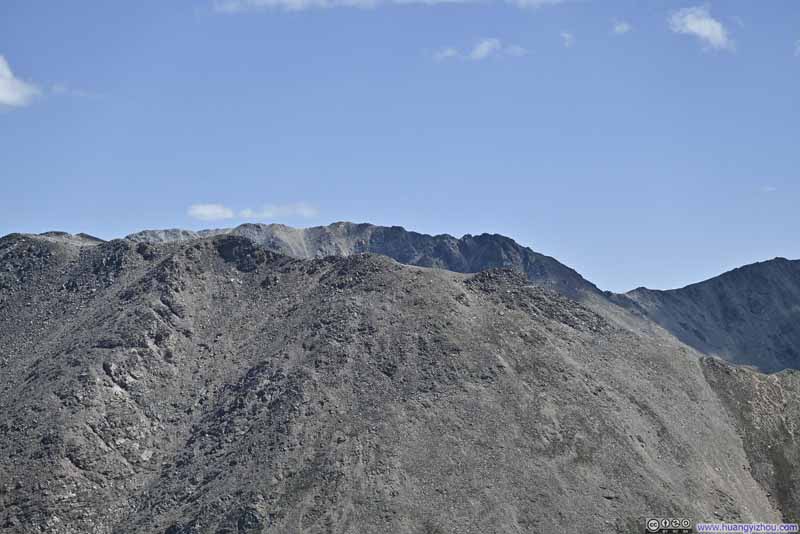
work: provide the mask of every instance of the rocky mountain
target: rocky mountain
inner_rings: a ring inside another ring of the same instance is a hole
[[[597,288],[575,271],[551,257],[533,251],[502,235],[483,234],[476,236],[466,235],[459,239],[446,234],[433,236],[410,231],[398,226],[389,227],[339,222],[326,226],[307,228],[294,228],[278,224],[245,224],[229,229],[205,230],[198,232],[183,230],[147,230],[125,237],[130,241],[155,243],[188,240],[215,235],[233,235],[246,237],[273,251],[297,258],[309,259],[327,256],[348,256],[361,253],[374,253],[387,256],[403,264],[439,268],[462,273],[475,273],[489,268],[506,267],[524,272],[533,283],[555,289],[563,294],[575,297],[586,294],[599,294]]]
[[[641,311],[650,319],[664,327],[685,343],[706,354],[718,356],[734,363],[752,365],[766,372],[772,372],[787,368],[800,368],[800,262],[777,258],[773,260],[741,267],[706,281],[675,290],[659,291],[639,288],[616,300],[624,305],[628,304]]]
[[[341,222],[327,226],[301,229],[278,225],[245,224],[234,228],[199,231],[175,230],[149,230],[126,236],[130,241],[158,243],[189,240],[216,235],[237,235],[247,237],[271,250],[297,258],[315,258],[329,255],[344,256],[367,252],[386,255],[404,264],[441,268],[461,273],[475,273],[489,268],[506,267],[524,272],[532,283],[553,289],[566,296],[577,299],[597,311],[616,315],[617,319],[635,328],[636,315],[648,322],[652,321],[700,352],[739,364],[751,365],[767,373],[800,366],[800,262],[777,259],[740,268],[713,279],[676,290],[662,291],[640,288],[623,295],[600,291],[578,273],[553,258],[535,252],[504,236],[484,234],[457,239],[448,235],[431,236],[408,231],[400,227],[386,227]],[[621,306],[634,314],[622,316],[610,302]]]
[[[232,533],[471,533],[640,532],[646,515],[753,521],[796,520],[800,507],[797,424],[800,413],[799,372],[789,370],[769,376],[704,357],[663,330],[627,328],[612,311],[594,310],[547,288],[530,284],[530,273],[500,268],[473,274],[405,265],[384,256],[358,253],[307,259],[281,254],[248,237],[222,232],[188,239],[98,241],[68,234],[8,235],[0,245],[0,532],[211,534]]]

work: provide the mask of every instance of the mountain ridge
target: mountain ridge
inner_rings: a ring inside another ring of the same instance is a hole
[[[768,372],[800,367],[800,265],[800,261],[779,257],[774,259],[747,265],[731,270],[710,279],[673,290],[655,290],[640,288],[612,298],[616,303],[639,311],[668,330],[684,342],[704,353],[718,356],[735,363],[754,366]]]
[[[769,259],[759,260],[734,267],[720,273],[698,281],[689,283],[682,286],[665,289],[654,288],[647,286],[639,286],[633,289],[616,294],[627,295],[641,290],[667,293],[690,289],[691,287],[701,285],[718,278],[733,275],[741,270],[756,269],[776,263],[795,262],[800,261],[800,259],[793,260],[782,256],[777,256]]]
[[[379,254],[299,259],[276,253],[241,236],[221,235],[191,241],[156,244],[118,240],[87,247],[62,238],[15,236],[0,239],[0,267],[15,280],[0,293],[0,467],[0,528],[0,532],[211,534],[220,533],[480,533],[581,531],[640,532],[643,516],[680,516],[738,521],[794,520],[798,508],[797,437],[779,422],[797,420],[800,409],[796,370],[768,376],[706,358],[673,339],[625,329],[577,301],[533,284],[514,269],[491,269],[473,275],[405,265]],[[765,386],[783,393],[782,403],[764,394]]]
[[[531,283],[552,289],[604,313],[633,328],[649,328],[648,323],[664,329],[682,342],[707,355],[716,356],[741,365],[750,365],[768,373],[800,366],[800,261],[780,257],[736,268],[706,280],[675,289],[655,290],[641,287],[622,294],[603,292],[573,269],[499,234],[466,234],[459,239],[445,233],[434,236],[406,230],[399,226],[385,227],[362,223],[337,222],[327,226],[295,228],[279,224],[244,224],[237,227],[196,231],[178,229],[146,230],[129,235],[124,240],[142,244],[178,243],[218,236],[242,236],[272,251],[298,258],[312,258],[370,253],[382,254],[404,264],[440,268],[456,272],[473,273],[491,268],[508,267],[524,272]],[[61,232],[48,232],[41,235],[47,239],[73,241],[82,245],[98,245],[101,240],[84,234],[74,236]],[[9,277],[0,273],[0,284]]]
[[[278,252],[301,258],[311,258],[329,255],[347,256],[351,254],[368,252],[386,255],[404,264],[443,268],[457,272],[474,272],[493,267],[514,267],[526,273],[532,282],[546,285],[575,298],[585,294],[600,295],[600,290],[574,270],[552,257],[537,252],[501,234],[466,234],[460,238],[447,234],[431,235],[408,230],[400,226],[385,226],[341,221],[325,226],[295,228],[280,224],[259,224],[247,223],[231,228],[194,231],[178,229],[162,230],[146,230],[130,234],[124,238],[132,241],[158,242],[181,241],[217,235],[241,235]]]

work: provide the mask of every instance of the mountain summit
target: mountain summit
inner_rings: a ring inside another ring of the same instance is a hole
[[[523,273],[532,284],[551,289],[633,328],[646,328],[650,325],[657,325],[701,353],[769,372],[800,366],[800,262],[781,258],[745,266],[711,279],[679,289],[664,291],[641,288],[622,294],[601,291],[577,272],[553,258],[534,251],[505,236],[494,234],[468,235],[458,238],[445,234],[433,236],[406,230],[397,226],[388,227],[339,221],[326,227],[294,228],[278,224],[245,224],[232,228],[195,231],[178,229],[146,230],[129,235],[124,239],[132,243],[156,244],[180,243],[217,236],[238,236],[247,238],[265,249],[299,259],[311,259],[332,256],[346,257],[363,253],[381,254],[407,265],[438,268],[461,273],[474,273],[493,268],[509,268]],[[47,232],[41,237],[95,246],[103,241],[85,234],[71,236],[63,232]],[[9,275],[0,273],[0,283]]]
[[[611,303],[657,324],[685,343],[702,353],[769,372],[800,366],[800,262],[780,258],[739,268],[707,281],[674,290],[663,291],[640,288],[624,294],[603,293],[574,270],[552,258],[520,245],[510,238],[496,234],[466,235],[459,239],[448,235],[429,236],[401,228],[339,222],[328,226],[300,229],[279,225],[244,224],[235,228],[199,231],[175,230],[151,230],[129,235],[126,240],[152,243],[182,241],[217,235],[234,235],[246,237],[271,250],[297,258],[344,256],[368,252],[388,256],[403,264],[439,268],[462,273],[474,273],[490,268],[507,267],[523,272],[532,283],[555,290],[561,294],[578,300],[597,310],[614,310]]]
[[[771,372],[787,368],[800,368],[800,261],[791,261],[781,257],[772,260],[753,264],[738,268],[706,281],[675,290],[661,291],[639,288],[628,293],[616,301],[623,303],[630,302],[648,317],[668,330],[682,341],[706,354],[717,356],[735,363],[755,366],[764,371]]]
[[[306,228],[294,228],[277,224],[245,224],[229,229],[204,230],[197,232],[177,229],[169,230],[148,230],[129,235],[125,239],[155,243],[187,240],[216,235],[235,235],[249,238],[256,243],[276,252],[298,258],[308,259],[327,256],[348,256],[361,253],[374,253],[384,255],[404,264],[425,267],[434,267],[462,273],[475,273],[489,268],[504,267],[521,271],[535,284],[552,288],[563,294],[575,297],[588,293],[599,293],[598,289],[575,271],[551,257],[535,252],[507,237],[497,234],[465,235],[459,239],[446,234],[433,236],[410,231],[398,226],[387,227],[338,221],[332,225]]]

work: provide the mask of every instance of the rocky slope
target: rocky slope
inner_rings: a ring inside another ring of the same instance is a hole
[[[183,230],[149,230],[129,235],[126,239],[137,242],[162,242],[181,241],[214,235],[233,235],[246,237],[273,251],[297,258],[308,259],[327,256],[348,256],[360,253],[373,253],[385,255],[403,264],[427,267],[436,267],[463,273],[475,273],[489,268],[508,267],[524,272],[533,283],[549,287],[569,296],[576,297],[585,294],[599,294],[597,288],[572,269],[549,257],[522,246],[506,236],[485,234],[476,236],[466,235],[459,239],[446,234],[434,236],[408,231],[399,226],[387,227],[339,222],[326,226],[307,228],[294,228],[277,224],[245,224],[229,229],[205,230],[198,232]]]
[[[221,235],[160,243],[119,240],[103,243],[65,235],[29,236],[14,234],[0,241],[0,532],[107,533],[479,533],[591,531],[641,532],[641,517],[675,515],[703,519],[777,521],[797,513],[797,372],[766,376],[705,358],[660,330],[634,331],[548,289],[531,286],[526,274],[502,269],[471,275],[404,265],[376,255],[298,259],[278,254],[240,235]]]
[[[662,291],[640,288],[623,295],[601,292],[578,273],[554,259],[535,252],[504,236],[496,235],[465,236],[459,239],[447,235],[431,236],[407,231],[399,227],[380,227],[367,224],[336,223],[329,226],[300,229],[279,225],[246,224],[232,229],[205,230],[198,232],[183,230],[152,230],[130,235],[127,239],[138,242],[173,242],[217,235],[238,235],[247,237],[271,250],[299,258],[312,258],[330,255],[345,256],[366,252],[383,254],[405,264],[440,268],[469,274],[490,268],[507,267],[524,272],[532,283],[553,289],[607,315],[615,315],[617,320],[635,329],[649,329],[648,322],[654,322],[688,345],[707,355],[716,356],[738,364],[751,365],[765,372],[773,372],[788,368],[800,369],[800,261],[777,259],[740,268],[710,280],[676,290]],[[620,313],[612,303],[621,306],[633,314]]]
[[[718,360],[709,358],[702,361],[706,379],[726,406],[735,423],[744,445],[753,477],[767,490],[767,494],[783,510],[786,521],[800,523],[800,443],[800,371],[788,371],[767,375],[749,369],[727,365]]]
[[[675,290],[659,291],[639,288],[615,300],[625,305],[631,305],[668,330],[681,340],[704,353],[717,356],[736,363],[752,365],[764,371],[771,372],[787,368],[800,368],[800,262],[778,258],[773,260],[745,266],[706,281]]]

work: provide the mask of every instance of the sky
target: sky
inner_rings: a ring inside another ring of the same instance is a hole
[[[624,291],[640,286],[667,289],[705,279],[737,266],[776,257],[800,258],[800,98],[800,1],[717,0],[712,2],[652,0],[145,0],[135,2],[2,0],[0,4],[0,233],[57,231],[84,232],[109,239],[147,228],[209,228],[259,222],[307,227],[343,220],[398,226],[430,234],[500,233],[562,261],[605,290]]]

